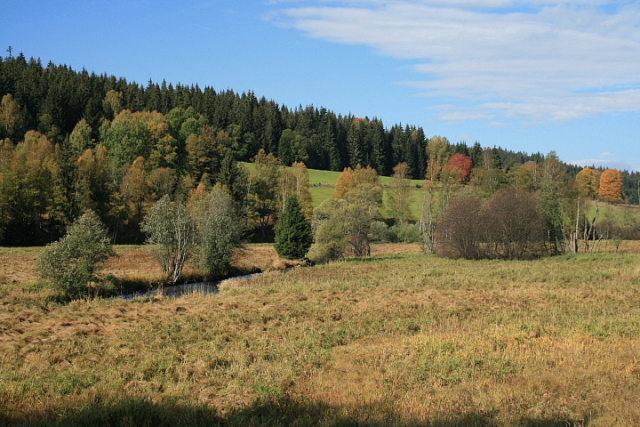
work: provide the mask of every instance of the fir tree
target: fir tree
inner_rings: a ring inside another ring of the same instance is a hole
[[[306,219],[301,207],[296,196],[290,196],[287,200],[284,210],[276,227],[275,248],[280,256],[287,259],[303,259],[312,243],[310,223]]]

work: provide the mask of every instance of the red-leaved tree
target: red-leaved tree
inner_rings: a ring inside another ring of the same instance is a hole
[[[473,163],[472,158],[468,156],[461,153],[456,153],[449,159],[448,164],[448,168],[452,171],[457,171],[461,178],[462,182],[466,182],[469,178],[473,167]]]

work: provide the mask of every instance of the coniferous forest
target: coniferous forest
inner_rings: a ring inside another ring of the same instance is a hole
[[[276,157],[286,166],[302,161],[310,169],[341,171],[346,167],[369,166],[382,175],[391,175],[395,166],[403,162],[409,166],[408,175],[415,179],[424,179],[428,170],[428,129],[406,124],[385,125],[381,119],[337,114],[322,107],[308,106],[288,107],[250,92],[240,94],[231,90],[217,91],[213,88],[149,81],[145,85],[108,75],[76,70],[64,65],[48,64],[21,55],[0,58],[0,244],[8,246],[39,245],[53,241],[63,235],[66,226],[88,209],[95,211],[118,243],[139,242],[144,203],[167,195],[186,194],[200,183],[224,183],[238,202],[242,197],[239,162],[252,161],[261,150]],[[507,171],[514,165],[532,161],[541,162],[545,156],[540,153],[529,154],[496,147],[487,148],[478,143],[459,142],[450,145],[451,155],[459,153],[469,156],[477,166],[490,154],[493,166]],[[624,192],[627,202],[637,203],[640,174],[624,172]],[[569,180],[583,168],[567,165]]]

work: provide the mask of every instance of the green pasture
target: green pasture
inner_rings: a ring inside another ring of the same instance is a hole
[[[596,218],[596,223],[605,222],[610,222],[617,225],[626,226],[632,226],[640,222],[640,206],[632,205],[617,205],[600,202],[591,202],[588,206],[586,211],[588,218]]]

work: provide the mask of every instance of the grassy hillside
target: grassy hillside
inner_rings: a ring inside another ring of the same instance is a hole
[[[340,176],[340,172],[314,170],[310,169],[309,172],[310,190],[313,200],[313,204],[314,208],[321,204],[325,200],[332,197],[338,177]],[[424,182],[420,180],[411,180],[413,199],[411,207],[415,219],[419,218],[423,197],[421,188]],[[388,197],[388,193],[385,189],[383,196],[383,200],[385,204],[384,215],[390,217],[391,215],[386,209]],[[381,177],[380,180],[382,185],[386,187],[390,185],[392,178],[388,177]]]
[[[6,282],[0,297],[0,425],[127,425],[324,426],[639,426],[640,359],[640,254],[567,256],[524,262],[447,260],[420,254],[388,255],[266,275],[251,281],[225,282],[221,294],[178,299],[78,301],[64,306],[45,302],[37,285]],[[4,269],[11,254],[3,253]]]
[[[597,222],[607,221],[611,221],[613,224],[625,226],[631,226],[640,223],[640,206],[634,205],[625,205],[621,204],[617,205],[603,202],[592,202],[587,209],[587,213],[590,218],[597,217]]]
[[[310,191],[314,208],[320,205],[323,201],[332,197],[334,192],[336,183],[341,173],[339,172],[310,169],[308,170],[310,187]],[[411,180],[413,195],[413,201],[411,208],[415,219],[419,218],[422,202],[423,194],[421,188],[424,182],[420,180]],[[383,215],[389,217],[392,215],[387,211],[386,204],[388,196],[386,189],[383,195],[383,200],[385,204]],[[381,184],[386,187],[391,183],[392,178],[388,177],[380,177]],[[249,169],[253,167],[253,163],[242,163]]]

